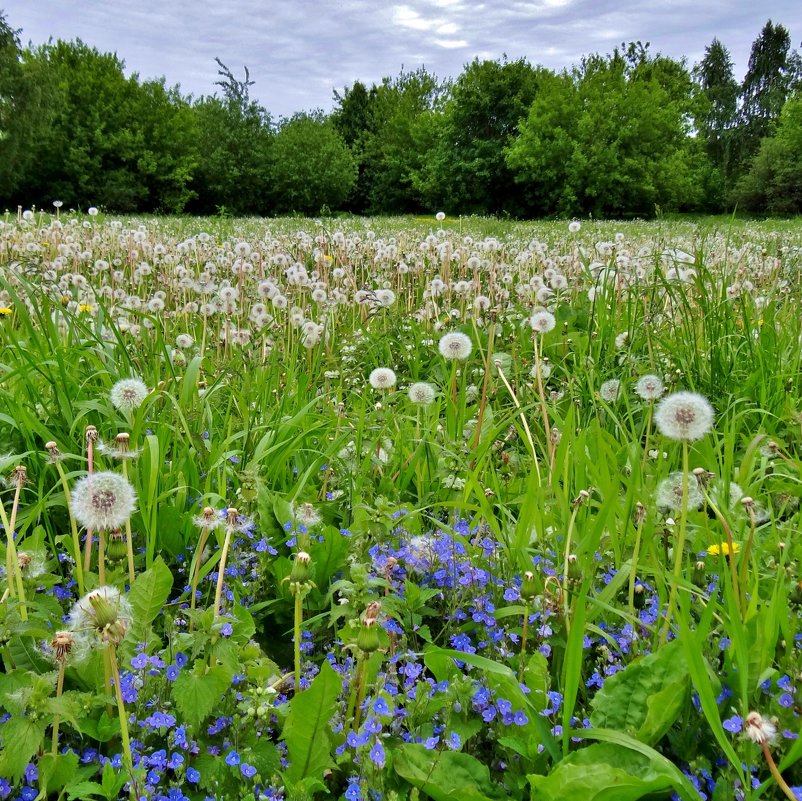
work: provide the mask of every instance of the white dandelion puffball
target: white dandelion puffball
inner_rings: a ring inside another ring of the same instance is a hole
[[[113,406],[120,411],[131,411],[139,407],[143,402],[149,393],[147,386],[139,379],[133,378],[128,379],[123,379],[115,383],[110,391],[110,399]]]
[[[372,387],[377,390],[389,389],[395,386],[396,382],[396,374],[392,369],[384,367],[379,367],[370,372],[369,378],[369,382]]]
[[[650,401],[659,399],[665,391],[664,382],[657,376],[650,373],[639,378],[635,385],[635,392],[641,399]]]
[[[570,233],[577,233],[581,229],[581,225],[579,221],[573,220],[568,224],[568,229]]]
[[[129,623],[132,618],[132,606],[116,587],[104,585],[89,592],[74,605],[69,615],[69,626],[73,633],[83,638],[90,637],[102,646],[111,643],[119,645],[124,638]]]
[[[464,360],[468,358],[473,350],[473,346],[470,337],[463,333],[458,331],[453,331],[445,334],[440,340],[438,347],[440,353],[444,358],[452,360]]]
[[[411,402],[417,405],[427,405],[433,402],[435,395],[435,388],[430,384],[426,382],[416,382],[411,385],[408,390],[408,394]]]
[[[436,213],[435,217],[437,221],[444,221],[446,216],[444,212],[440,211]]]
[[[667,396],[658,405],[654,415],[654,419],[660,433],[673,440],[688,441],[694,441],[700,439],[712,430],[714,418],[713,409],[708,400],[699,394],[685,391],[680,391]]]
[[[121,528],[129,519],[136,507],[136,493],[129,481],[120,474],[110,471],[100,471],[86,476],[78,481],[73,488],[70,498],[70,506],[76,520],[85,528],[97,530],[113,530]]]
[[[87,213],[90,216],[95,217],[99,214],[99,210],[95,207],[93,206],[88,208]]]
[[[656,493],[656,506],[676,512],[682,510],[683,492],[683,473],[679,471],[671,474],[658,485]],[[694,475],[690,474],[687,477],[687,509],[695,509],[701,506],[704,501],[704,496]]]
[[[529,321],[530,325],[534,332],[544,334],[554,329],[556,325],[556,318],[552,313],[545,309],[541,309],[534,312],[531,316]]]
[[[617,400],[620,396],[620,380],[616,379],[611,379],[604,382],[599,389],[601,399],[607,402],[612,402]]]

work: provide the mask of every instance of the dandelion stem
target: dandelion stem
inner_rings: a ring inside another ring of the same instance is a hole
[[[645,518],[643,515],[639,515],[636,527],[635,540],[631,561],[628,594],[628,601],[630,614],[635,615],[634,600],[634,595],[639,556],[641,542],[643,522]]]
[[[301,652],[300,648],[301,642],[301,627],[303,615],[303,597],[300,588],[296,587],[294,602],[294,670],[295,692],[296,694],[301,692]]]
[[[688,441],[683,440],[682,445],[683,452],[682,459],[682,501],[678,536],[675,545],[673,576],[669,597],[669,602],[663,627],[660,637],[660,641],[663,645],[667,640],[672,618],[676,607],[678,587],[682,572],[688,512],[689,452]]]
[[[110,644],[107,650],[107,660],[114,684],[119,720],[124,764],[130,775],[133,777],[133,764],[128,726],[127,716],[122,695],[121,683],[117,660],[116,650],[114,645]]]
[[[214,606],[214,617],[222,615],[222,594],[227,557],[233,533],[233,526],[229,523],[226,527],[226,531],[219,564],[218,567],[218,576],[215,595]]]
[[[53,722],[52,745],[52,752],[53,756],[57,756],[58,748],[59,731],[60,721],[60,715],[55,712]],[[63,691],[63,687],[65,668],[65,664],[64,660],[59,660],[59,664],[56,693],[56,699],[60,698]]]
[[[761,745],[763,754],[770,772],[783,794],[791,801],[798,801],[797,797],[783,778],[778,769],[769,750],[768,743],[764,741]]]
[[[71,531],[73,543],[73,555],[75,562],[75,570],[79,596],[84,595],[84,570],[81,557],[81,546],[77,523],[73,514],[70,502],[70,493],[68,484],[64,470],[60,462],[56,461],[55,464],[65,496],[65,503],[70,522]]]
[[[22,484],[22,480],[17,480],[12,505],[10,521],[4,521],[7,530],[8,544],[8,551],[11,555],[13,572],[17,587],[17,593],[20,605],[20,616],[22,621],[27,621],[28,617],[27,615],[26,602],[22,573],[14,541],[14,532],[19,501]],[[8,573],[9,587],[11,584],[11,570]]]
[[[126,548],[129,577],[129,586],[133,585],[135,578],[134,558],[132,536],[130,517],[125,521]],[[122,461],[122,474],[125,479],[128,480],[127,462],[124,458]]]

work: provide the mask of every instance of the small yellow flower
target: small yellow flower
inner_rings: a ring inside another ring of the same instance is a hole
[[[79,311],[84,312],[90,312],[90,313],[94,311],[94,307],[92,305],[88,304],[80,304],[79,307]]]
[[[14,311],[10,308],[6,307],[0,307],[0,316],[7,316],[11,315]]]
[[[721,554],[725,556],[731,556],[730,546],[728,542],[723,542],[721,543],[715,543],[708,546],[706,550],[709,556],[717,556]],[[732,546],[732,553],[737,554],[740,549],[739,543],[734,542]]]

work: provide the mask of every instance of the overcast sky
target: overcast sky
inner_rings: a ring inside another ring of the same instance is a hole
[[[22,29],[22,43],[79,38],[103,51],[113,51],[125,61],[127,70],[146,78],[163,77],[195,96],[214,93],[218,70],[213,57],[218,56],[241,78],[244,64],[255,81],[251,94],[276,117],[314,108],[332,109],[332,92],[358,80],[368,84],[422,65],[440,78],[455,77],[472,58],[526,57],[530,62],[556,69],[572,65],[588,52],[608,52],[623,40],[651,41],[652,51],[676,57],[687,56],[691,65],[700,59],[707,44],[716,36],[730,49],[739,81],[745,71],[751,44],[768,18],[789,28],[793,47],[799,47],[802,36],[802,0],[637,0],[628,3],[611,0],[499,0],[479,3],[468,0],[404,0],[398,3],[364,0],[253,1],[247,0],[0,0],[10,26]]]

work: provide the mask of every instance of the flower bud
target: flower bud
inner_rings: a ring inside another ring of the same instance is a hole
[[[530,603],[534,601],[538,593],[538,588],[534,573],[530,571],[526,571],[523,575],[522,580],[522,584],[520,593],[523,600]]]

